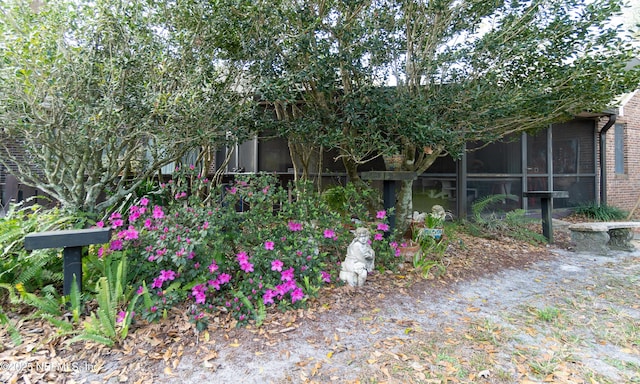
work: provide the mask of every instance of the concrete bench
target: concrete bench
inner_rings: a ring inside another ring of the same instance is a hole
[[[573,224],[568,227],[571,232],[571,238],[576,246],[576,251],[581,252],[590,252],[605,255],[614,250],[633,251],[635,248],[631,241],[633,238],[633,228],[640,228],[640,222],[593,222],[591,223],[581,223]]]
[[[50,248],[63,248],[63,293],[66,297],[71,291],[71,285],[74,278],[80,291],[82,290],[82,247],[91,244],[103,244],[109,242],[111,235],[110,229],[106,228],[92,228],[90,229],[65,230],[31,233],[26,235],[24,241],[24,246],[26,250],[30,250]]]

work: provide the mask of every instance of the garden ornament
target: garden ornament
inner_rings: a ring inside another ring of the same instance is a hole
[[[370,234],[368,228],[357,228],[355,231],[355,237],[348,247],[347,254],[342,266],[339,276],[341,280],[346,282],[351,286],[363,286],[369,272],[373,270],[375,258],[375,252],[372,248],[369,243]]]

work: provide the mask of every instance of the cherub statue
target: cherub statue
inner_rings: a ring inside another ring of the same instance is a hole
[[[346,282],[351,286],[363,286],[369,272],[373,270],[375,258],[375,252],[369,244],[370,234],[368,228],[357,228],[355,231],[355,237],[348,247],[347,254],[342,266],[339,276],[341,280]]]

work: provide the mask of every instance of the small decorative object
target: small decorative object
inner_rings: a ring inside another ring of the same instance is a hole
[[[413,263],[414,258],[421,248],[420,243],[414,240],[408,240],[407,242],[403,243],[398,247],[400,255],[405,262]]]
[[[447,216],[452,215],[446,211],[442,206],[438,205],[434,205],[431,212],[425,216],[425,227],[421,231],[421,237],[427,236],[432,238],[437,241],[442,238],[443,230],[443,226]]]
[[[436,240],[440,240],[442,238],[443,230],[442,228],[423,228],[422,231],[423,236],[427,236],[431,237]]]
[[[387,171],[393,171],[400,170],[402,166],[402,163],[404,159],[403,155],[399,154],[394,154],[396,155],[391,155],[383,156],[383,158],[385,165]]]
[[[340,271],[339,278],[347,283],[351,286],[358,287],[363,286],[366,280],[368,273],[372,271],[374,267],[375,256],[375,252],[369,244],[370,233],[367,228],[360,227],[355,230],[355,237],[348,247],[347,254]]]

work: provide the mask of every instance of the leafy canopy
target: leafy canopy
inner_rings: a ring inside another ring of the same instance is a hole
[[[246,103],[243,93],[237,91],[239,82],[234,67],[217,58],[217,47],[201,43],[199,32],[207,26],[197,16],[197,9],[177,8],[177,4],[160,2],[124,2],[105,0],[86,2],[53,0],[34,11],[24,1],[3,1],[0,17],[0,127],[0,162],[7,167],[23,182],[34,186],[53,196],[66,207],[88,211],[99,211],[113,204],[135,189],[138,184],[167,164],[177,160],[194,147],[223,144],[227,139],[242,139],[246,135],[238,128]],[[106,191],[108,196],[105,202],[98,198]]]
[[[465,142],[472,140],[494,141],[516,132],[536,130],[553,122],[565,120],[582,111],[602,111],[618,95],[635,88],[640,77],[637,70],[625,72],[625,66],[638,52],[621,33],[621,27],[611,23],[611,17],[620,12],[620,2],[611,0],[548,0],[514,1],[439,0],[367,1],[340,0],[239,2],[221,1],[228,10],[228,18],[239,32],[231,36],[238,57],[247,61],[260,96],[269,106],[265,120],[272,119],[275,109],[281,133],[289,138],[340,150],[344,158],[358,165],[384,152],[403,151],[407,157],[406,169],[422,172],[441,154],[460,155]],[[429,156],[421,152],[424,145],[435,149]]]

